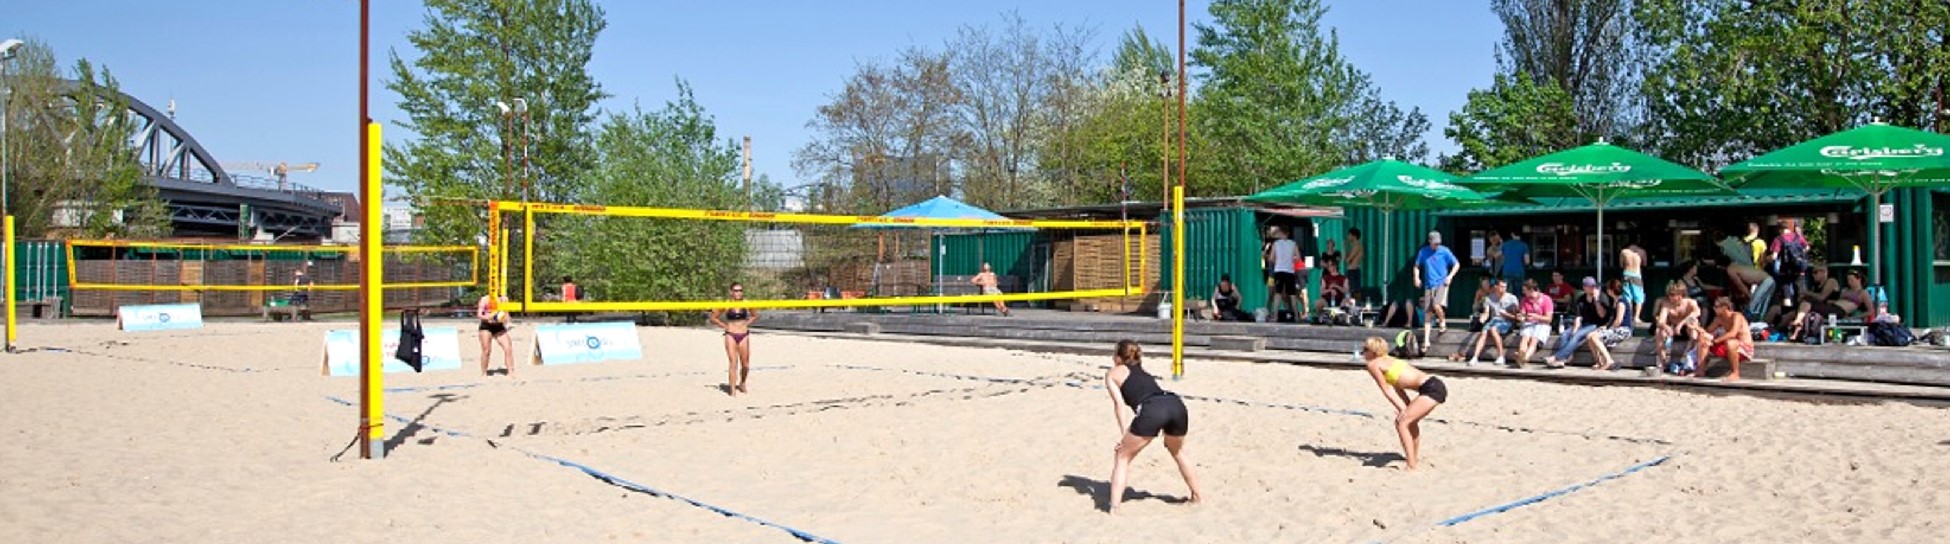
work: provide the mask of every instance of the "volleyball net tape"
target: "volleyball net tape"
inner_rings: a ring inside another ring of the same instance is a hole
[[[530,313],[695,311],[729,307],[727,286],[741,283],[746,298],[735,306],[757,309],[880,307],[1126,298],[1146,296],[1147,260],[1153,250],[1143,244],[1150,227],[1140,221],[1069,219],[1031,220],[944,219],[490,201],[487,287],[508,297],[507,310]],[[993,263],[1002,293],[986,294],[970,281],[982,263]],[[567,282],[577,284],[577,301],[562,300]]]

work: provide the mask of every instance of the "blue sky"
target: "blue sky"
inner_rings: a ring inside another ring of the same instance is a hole
[[[1104,56],[1124,30],[1140,24],[1154,37],[1175,41],[1177,4],[1166,1],[1075,0],[1022,3],[960,3],[875,0],[839,2],[726,0],[717,2],[601,1],[609,20],[590,69],[613,97],[602,106],[614,112],[638,103],[652,110],[673,96],[676,78],[687,80],[726,138],[754,137],[754,170],[790,187],[800,181],[790,166],[791,152],[810,140],[804,125],[861,61],[888,58],[905,45],[937,47],[963,24],[995,24],[1001,13],[1013,9],[1033,25],[1067,24],[1093,27]],[[92,0],[17,2],[0,15],[0,33],[35,37],[51,44],[66,63],[82,57],[111,68],[126,92],[160,109],[173,97],[181,123],[221,161],[321,162],[318,173],[293,175],[295,181],[329,189],[350,190],[356,183],[357,2],[353,0],[202,0],[186,3]],[[1337,29],[1344,54],[1373,76],[1388,99],[1423,109],[1432,118],[1431,145],[1439,152],[1455,148],[1439,132],[1470,89],[1488,86],[1493,68],[1493,47],[1502,29],[1484,2],[1448,0],[1329,1],[1327,24]],[[418,1],[376,0],[373,12],[373,115],[385,123],[399,119],[394,96],[381,86],[388,48],[412,56],[404,36],[421,25],[425,9]],[[1206,2],[1191,1],[1186,8],[1191,21],[1206,21]]]

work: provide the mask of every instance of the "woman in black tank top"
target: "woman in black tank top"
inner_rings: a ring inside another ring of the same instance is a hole
[[[1165,436],[1165,446],[1174,459],[1190,491],[1189,502],[1196,504],[1203,498],[1191,464],[1182,451],[1184,439],[1188,431],[1189,415],[1182,401],[1173,393],[1163,390],[1152,376],[1141,367],[1141,350],[1133,340],[1122,340],[1117,343],[1113,357],[1113,364],[1106,377],[1105,387],[1110,392],[1121,438],[1114,448],[1114,469],[1111,477],[1108,511],[1113,514],[1117,512],[1126,484],[1129,466],[1136,455],[1162,432]],[[1124,411],[1127,405],[1133,413],[1128,422]]]

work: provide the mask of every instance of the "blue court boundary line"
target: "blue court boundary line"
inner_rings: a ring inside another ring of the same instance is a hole
[[[539,385],[583,383],[642,379],[712,374],[716,371],[691,371],[689,372],[672,372],[657,374],[640,374],[621,376],[594,376],[575,379],[556,379],[519,382],[485,382],[424,386],[411,386],[383,388],[384,393],[406,393],[454,390],[490,386]],[[767,370],[786,370],[792,368],[784,366],[755,366],[750,369],[754,371]]]
[[[189,363],[129,355],[116,355],[63,347],[41,347],[34,350],[61,353],[71,353],[75,354],[128,362],[163,364],[203,370],[212,370],[243,374],[265,372],[265,370],[249,367],[226,367],[193,363]]]
[[[657,489],[631,481],[576,461],[533,452],[515,446],[503,446],[495,441],[479,438],[468,433],[423,423],[416,423],[411,420],[386,412],[387,419],[406,425],[414,425],[452,437],[485,441],[498,448],[505,447],[534,459],[551,462],[561,466],[574,469],[602,482],[639,493],[678,501],[731,518],[783,531],[802,541],[818,544],[838,544],[837,541],[794,528],[765,520],[681,495]],[[346,406],[357,407],[356,403],[328,395],[326,399]]]
[[[1451,527],[1471,521],[1540,503],[1627,476],[1668,462],[1679,454],[1673,453],[1632,465],[1619,471],[1605,474],[1593,479],[1558,488],[1536,495],[1485,508],[1448,518],[1420,528],[1402,533],[1390,538],[1373,540],[1369,544],[1380,544],[1423,533],[1433,529]]]
[[[1430,422],[1513,432],[1549,434],[1611,440],[1631,443],[1670,446],[1675,444],[1661,439],[1631,437],[1618,435],[1517,427],[1469,421],[1430,417],[1424,420]],[[1178,394],[1182,399],[1254,407],[1271,408],[1376,419],[1383,419],[1382,415],[1367,411],[1289,403],[1275,403],[1186,394]],[[1048,378],[1036,379],[1008,378],[853,365],[830,365],[836,368],[899,373],[1008,384],[1034,383]],[[1101,390],[1103,386],[1074,381],[1063,381],[1058,384],[1081,389]]]
[[[1371,541],[1377,544],[1436,529],[1449,527],[1542,502],[1661,465],[1678,454],[1668,454],[1590,480],[1551,490],[1541,494],[1481,509],[1442,520],[1417,530],[1407,532],[1390,539]],[[1365,411],[1283,403],[1272,403],[1196,395],[1180,395],[1183,399],[1254,407],[1273,408],[1376,419],[1383,419],[1380,415]],[[1474,422],[1429,418],[1430,421],[1514,432],[1528,432],[1608,439],[1644,444],[1673,445],[1663,440],[1524,428]],[[849,365],[833,365],[839,368],[893,372],[1005,383],[1018,383],[1036,381],[1028,380]],[[1102,390],[1102,385],[1091,385],[1074,381],[1065,381],[1060,384],[1081,389]]]

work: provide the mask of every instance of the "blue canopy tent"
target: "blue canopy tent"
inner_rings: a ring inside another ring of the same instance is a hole
[[[1000,220],[1009,220],[1009,218],[988,210],[945,196],[937,196],[924,201],[881,214],[879,217],[886,218]],[[930,260],[934,265],[932,287],[933,294],[939,295],[939,283],[941,262],[946,246],[937,241],[935,229],[930,228]],[[901,228],[918,228],[895,225],[859,225],[854,228],[880,229]],[[879,281],[879,266],[875,267],[875,283],[877,288]],[[1008,227],[996,227],[1002,229]]]

